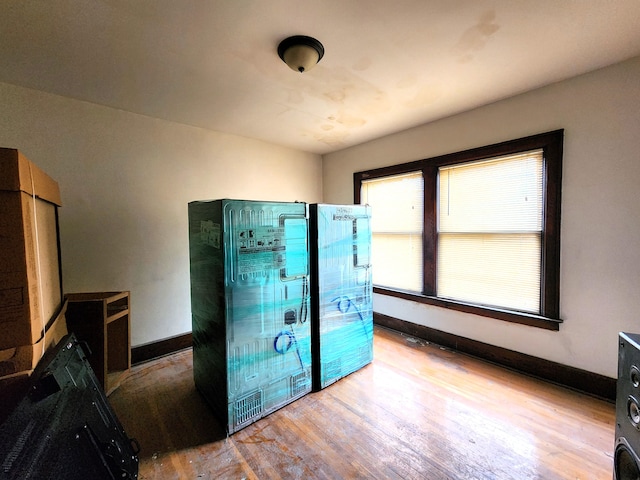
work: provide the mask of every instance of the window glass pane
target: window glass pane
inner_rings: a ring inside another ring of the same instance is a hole
[[[534,313],[540,312],[540,284],[541,236],[537,234],[440,234],[438,240],[438,252],[437,295],[440,297]]]
[[[493,160],[453,166],[439,169],[439,210],[438,227],[440,232],[523,232],[542,231],[542,166],[543,162],[542,149],[521,154],[497,158]]]
[[[376,285],[417,292],[422,292],[422,235],[378,234],[373,233],[372,238],[372,281]]]
[[[423,254],[422,250],[423,214],[423,180],[421,172],[412,173],[364,181],[361,186],[361,202],[372,207],[371,225],[372,229],[372,271],[373,283],[376,285],[418,292],[422,292],[423,278]]]
[[[542,216],[543,211],[542,174],[543,162],[542,149],[520,154],[500,157],[486,161],[457,165],[439,169],[438,186],[439,190],[438,221],[437,296],[475,303],[535,313],[540,313],[540,304]]]
[[[361,197],[362,203],[372,206],[372,231],[377,232],[395,233],[422,232],[423,216],[423,181],[421,172],[382,178],[362,182]]]

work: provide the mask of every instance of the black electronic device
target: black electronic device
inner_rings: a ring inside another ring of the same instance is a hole
[[[614,480],[638,480],[640,476],[640,334],[619,333],[618,375],[616,395],[616,417],[614,463]]]
[[[0,480],[57,479],[138,479],[138,444],[128,437],[109,404],[103,391],[74,333],[64,337],[55,348],[45,354],[31,376],[28,391],[5,421],[0,427]]]

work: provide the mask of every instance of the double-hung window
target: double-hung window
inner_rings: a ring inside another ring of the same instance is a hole
[[[372,205],[372,252],[373,278],[376,292],[519,323],[557,330],[559,326],[559,293],[560,197],[563,130],[543,134],[453,154],[354,174],[355,202]]]

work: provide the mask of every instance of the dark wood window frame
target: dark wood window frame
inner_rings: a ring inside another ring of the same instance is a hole
[[[360,203],[361,181],[413,172],[421,171],[424,179],[423,288],[423,294],[375,286],[373,292],[497,319],[557,331],[561,322],[559,308],[560,262],[560,219],[563,141],[564,129],[549,132],[455,153],[371,170],[354,173],[354,203]],[[542,148],[544,157],[543,174],[543,225],[541,283],[541,314],[539,315],[444,299],[436,296],[437,220],[437,173],[439,167],[470,162]]]

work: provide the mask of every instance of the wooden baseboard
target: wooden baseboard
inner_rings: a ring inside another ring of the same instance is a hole
[[[192,333],[184,333],[186,334],[179,335],[155,342],[151,342],[143,345],[137,346],[132,348],[132,364],[138,364],[179,351],[192,346]]]
[[[416,324],[378,313],[374,313],[374,323],[413,336],[426,340],[451,349],[551,382],[611,401],[615,401],[616,393],[616,379],[561,364],[477,341]]]

